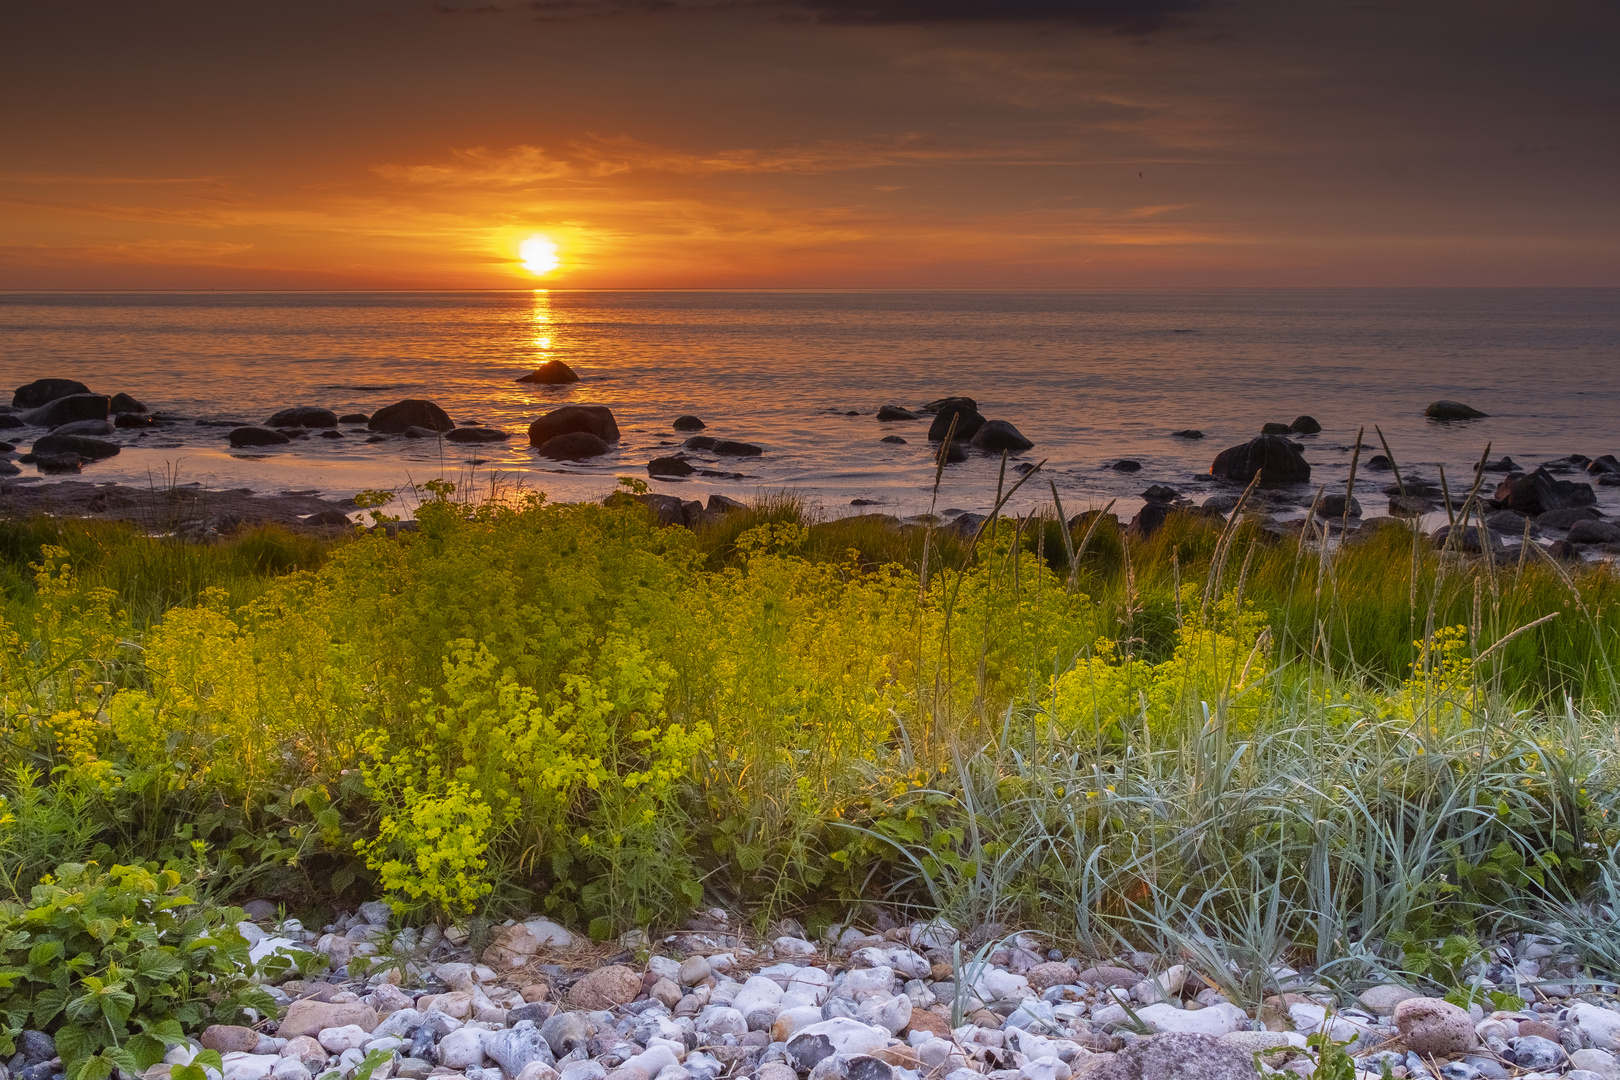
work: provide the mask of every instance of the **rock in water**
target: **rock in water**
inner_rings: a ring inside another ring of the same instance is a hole
[[[1204,433],[1200,430],[1196,429],[1182,429],[1171,433],[1173,437],[1194,440],[1201,439],[1205,437]]]
[[[918,415],[910,410],[896,405],[887,404],[880,407],[876,415],[877,420],[884,422],[918,420]]]
[[[456,426],[443,409],[433,402],[423,399],[406,399],[378,409],[368,420],[369,430],[387,434],[404,434],[408,428],[419,427],[438,432],[446,432],[454,430]]]
[[[538,452],[541,456],[556,460],[582,460],[608,453],[610,448],[606,442],[587,432],[576,431],[552,437],[538,446]]]
[[[605,406],[589,404],[564,406],[542,415],[532,422],[528,430],[530,444],[538,447],[559,436],[575,433],[586,433],[607,444],[619,442],[620,434],[611,410]]]
[[[312,406],[297,406],[280,410],[265,421],[263,426],[275,428],[336,428],[339,422],[336,414],[330,410]]]
[[[946,398],[929,404],[936,415],[928,431],[928,441],[938,442],[943,440],[955,419],[955,428],[952,439],[955,443],[967,443],[987,421],[978,411],[972,398]]]
[[[114,443],[90,437],[52,433],[41,437],[33,444],[32,451],[36,456],[59,454],[75,454],[84,460],[94,461],[109,458],[120,453],[120,447]]]
[[[115,424],[105,420],[80,420],[53,428],[51,434],[55,436],[83,436],[98,437],[113,434],[115,430]]]
[[[249,447],[287,444],[291,441],[288,436],[269,428],[253,426],[246,426],[233,429],[228,436],[230,444],[237,447]]]
[[[518,382],[551,385],[560,385],[578,382],[579,378],[569,365],[559,359],[552,359],[544,363],[533,372],[517,379]]]
[[[975,448],[991,453],[1024,451],[1032,448],[1034,444],[1020,433],[1016,427],[1008,421],[992,420],[982,424],[969,441]]]
[[[1211,1036],[1188,1033],[1166,1033],[1138,1040],[1089,1073],[1089,1080],[1255,1080],[1256,1073],[1251,1055],[1247,1055]]]
[[[691,475],[697,470],[685,460],[679,457],[667,456],[654,459],[647,464],[647,471],[651,477],[682,477]]]
[[[127,393],[120,392],[112,396],[110,400],[110,409],[113,414],[121,414],[144,413],[148,411],[145,405]]]
[[[34,381],[17,388],[14,393],[12,404],[14,408],[29,409],[38,408],[55,400],[72,395],[90,395],[89,387],[75,380],[55,378],[47,378]]]
[[[23,415],[23,419],[30,424],[51,428],[82,420],[106,420],[110,415],[110,398],[104,395],[88,394],[74,394],[54,399],[46,404]]]
[[[1291,433],[1292,429],[1289,425],[1278,422],[1267,422],[1262,425],[1261,433],[1265,435],[1286,435]]]
[[[755,444],[732,440],[718,440],[710,448],[713,453],[723,456],[760,456],[763,452],[763,448]]]
[[[1212,475],[1247,484],[1258,474],[1262,477],[1262,483],[1273,484],[1309,481],[1311,470],[1299,450],[1284,437],[1273,435],[1263,435],[1249,442],[1223,451],[1215,458],[1210,471]]]
[[[1465,404],[1454,401],[1442,399],[1432,403],[1425,409],[1425,416],[1431,419],[1443,421],[1468,420],[1487,417],[1488,415]]]
[[[706,425],[698,416],[687,414],[683,414],[675,418],[672,423],[673,429],[679,431],[693,431],[705,429]]]
[[[488,443],[505,441],[512,437],[507,432],[493,428],[468,426],[457,428],[443,435],[446,441],[458,443]]]
[[[1419,997],[1407,999],[1396,1005],[1393,1015],[1402,1040],[1408,1049],[1421,1056],[1453,1057],[1474,1049],[1478,1043],[1473,1021],[1468,1011],[1440,999]]]
[[[1553,511],[1595,505],[1596,499],[1595,492],[1591,485],[1575,481],[1559,480],[1542,467],[1524,476],[1510,476],[1500,483],[1495,493],[1495,501],[1501,506],[1529,516],[1535,516]]]
[[[1302,415],[1294,420],[1290,427],[1291,433],[1302,434],[1316,434],[1322,431],[1321,424],[1309,415]]]

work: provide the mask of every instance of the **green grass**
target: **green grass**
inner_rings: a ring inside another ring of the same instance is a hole
[[[1105,520],[1069,531],[1056,513],[994,523],[974,536],[860,518],[817,522],[782,495],[697,530],[658,529],[638,506],[474,506],[430,499],[418,534],[314,540],[266,529],[211,546],[190,545],[103,523],[0,522],[8,824],[0,827],[0,866],[19,892],[55,859],[192,859],[200,842],[223,895],[275,889],[295,904],[390,891],[403,905],[454,919],[540,907],[604,933],[673,921],[699,902],[733,903],[763,920],[790,910],[817,926],[870,902],[1039,927],[1102,955],[1124,943],[1193,956],[1245,1001],[1269,990],[1272,962],[1305,963],[1348,989],[1390,975],[1449,988],[1495,929],[1557,917],[1596,964],[1620,957],[1611,922],[1616,888],[1616,578],[1604,567],[1493,566],[1458,558],[1399,528],[1334,548],[1179,514],[1145,541]]]

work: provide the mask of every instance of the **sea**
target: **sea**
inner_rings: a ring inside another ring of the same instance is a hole
[[[172,425],[119,432],[120,455],[85,467],[85,481],[351,494],[380,488],[399,492],[406,507],[428,479],[444,478],[467,490],[536,491],[557,502],[602,498],[625,476],[688,499],[794,493],[821,515],[986,510],[1033,465],[1041,465],[1007,504],[1024,513],[1060,498],[1067,514],[1112,503],[1132,514],[1149,485],[1165,485],[1196,501],[1236,489],[1208,475],[1215,453],[1258,435],[1262,424],[1314,416],[1322,432],[1297,438],[1313,473],[1300,495],[1344,489],[1359,432],[1365,458],[1387,448],[1405,476],[1437,481],[1442,466],[1453,491],[1466,491],[1484,451],[1527,467],[1620,451],[1620,289],[1223,289],[1154,291],[652,291],[0,293],[0,388],[50,376],[79,379],[99,393],[129,392]],[[197,421],[256,423],[294,404],[365,413],[404,398],[430,398],[457,420],[512,432],[508,443],[459,445],[435,439],[369,441],[362,427],[266,449],[231,449],[226,428]],[[986,417],[1011,421],[1035,447],[1008,460],[976,452],[938,475],[923,420],[880,423],[874,414],[887,403],[912,409],[944,396],[971,396]],[[623,437],[607,456],[562,464],[537,457],[525,434],[535,417],[568,402],[608,405]],[[725,476],[650,479],[648,460],[681,451],[678,414],[700,416],[709,435],[761,445],[760,457],[693,461]],[[578,383],[547,387],[517,380],[551,358],[576,370]],[[1448,424],[1424,418],[1434,399],[1459,400],[1490,415]],[[1387,508],[1379,489],[1393,478],[1361,468],[1356,488],[1369,516]],[[1620,514],[1620,487],[1598,488],[1601,508]],[[51,482],[27,469],[15,482]]]

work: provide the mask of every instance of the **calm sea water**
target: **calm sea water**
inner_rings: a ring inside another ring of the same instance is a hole
[[[709,434],[761,443],[765,456],[730,463],[745,479],[652,483],[688,498],[794,488],[828,512],[927,510],[934,473],[925,422],[880,424],[873,414],[885,402],[914,407],[941,395],[971,395],[988,417],[1010,420],[1033,442],[1070,511],[1118,497],[1126,511],[1149,483],[1165,483],[1196,498],[1227,488],[1203,478],[1216,451],[1254,436],[1262,423],[1312,414],[1325,430],[1303,440],[1315,483],[1343,484],[1358,427],[1379,425],[1406,469],[1434,480],[1438,463],[1459,483],[1485,446],[1530,465],[1573,453],[1620,453],[1620,290],[1231,290],[1148,292],[652,292],[0,294],[0,387],[44,376],[76,377],[99,392],[125,391],[185,423],[146,434],[120,432],[124,453],[86,469],[86,479],[147,483],[152,479],[343,495],[443,476],[482,483],[494,473],[564,500],[602,496],[620,474],[646,477],[645,462],[679,446],[669,420],[688,411],[705,419]],[[195,426],[196,418],[260,422],[279,407],[306,404],[362,413],[407,396],[433,398],[455,418],[502,427],[517,436],[505,446],[314,439],[268,450],[231,451],[222,428]],[[567,401],[610,405],[624,438],[610,455],[584,466],[536,459],[523,434],[533,417]],[[1000,460],[978,456],[948,469],[938,506],[985,510],[993,500]],[[1426,403],[1445,396],[1490,412],[1489,419],[1448,426],[1423,419]],[[567,361],[583,380],[566,388],[537,387],[514,381],[550,357]],[[1125,475],[1107,467],[1123,456],[1142,462],[1142,471]],[[1620,511],[1620,488],[1599,489],[1608,511]],[[1198,443],[1171,436],[1183,427],[1207,433]],[[1020,507],[1051,499],[1030,485]],[[889,433],[909,439],[905,446],[879,443]]]

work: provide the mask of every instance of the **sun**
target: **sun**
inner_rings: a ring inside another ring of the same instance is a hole
[[[528,238],[521,243],[519,250],[520,258],[525,269],[536,275],[544,275],[556,269],[560,264],[557,245],[544,236],[536,235]]]

